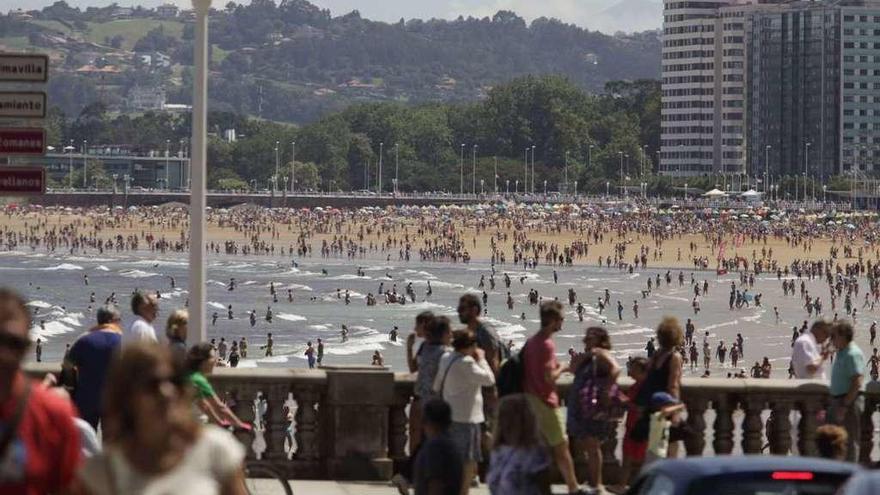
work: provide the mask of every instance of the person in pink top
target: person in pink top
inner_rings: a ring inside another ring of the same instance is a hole
[[[567,439],[564,433],[558,396],[556,392],[556,381],[565,369],[556,358],[556,347],[551,337],[561,329],[564,319],[562,305],[556,301],[548,301],[541,304],[540,309],[541,329],[526,342],[524,349],[524,391],[528,401],[537,419],[543,438],[552,451],[555,462],[566,483],[569,493],[574,494],[585,493],[579,488]]]

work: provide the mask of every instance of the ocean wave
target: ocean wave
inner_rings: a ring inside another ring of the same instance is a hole
[[[130,264],[140,266],[155,266],[159,267],[164,266],[188,266],[190,262],[186,261],[163,260],[161,259],[152,259],[150,260],[138,260],[127,262]]]
[[[35,301],[30,301],[26,303],[26,306],[29,306],[38,308],[43,309],[47,309],[53,307],[53,305],[47,302],[40,300],[33,300]]]
[[[58,265],[50,267],[44,267],[39,270],[46,271],[68,271],[83,270],[83,267],[78,265],[66,263],[63,263]]]
[[[136,269],[127,269],[119,272],[120,276],[128,278],[133,278],[137,279],[154,277],[160,275],[157,273],[144,271]]]
[[[369,277],[365,277],[359,276],[355,274],[343,274],[341,275],[333,276],[325,278],[325,280],[373,280]]]
[[[103,271],[106,272],[111,270],[106,266],[104,265],[100,265],[95,268],[95,269],[99,271]]]
[[[227,306],[223,304],[216,302],[208,302],[207,305],[212,308],[226,310]]]
[[[274,316],[282,320],[294,322],[301,321],[307,321],[306,317],[299,315],[284,313],[279,313]]]

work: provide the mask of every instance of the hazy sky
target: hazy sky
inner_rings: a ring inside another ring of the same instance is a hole
[[[357,9],[366,18],[389,21],[396,21],[402,18],[454,18],[460,15],[488,16],[500,10],[512,10],[529,20],[542,16],[553,17],[588,28],[608,32],[659,27],[661,20],[658,14],[655,26],[652,19],[635,21],[626,17],[627,12],[620,16],[596,15],[622,0],[311,0],[317,6],[330,9],[335,16]],[[5,11],[15,8],[33,9],[52,4],[55,0],[0,0],[0,10]],[[111,4],[114,0],[66,0],[73,6],[99,6]],[[168,0],[115,0],[120,5],[141,5],[153,7]],[[169,0],[181,6],[191,6],[190,0]],[[214,5],[221,8],[227,0],[214,0]],[[660,4],[661,0],[641,0],[645,2]]]

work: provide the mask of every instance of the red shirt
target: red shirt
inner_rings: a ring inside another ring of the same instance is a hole
[[[537,397],[553,408],[559,408],[559,402],[555,383],[548,383],[546,374],[555,370],[558,364],[555,352],[555,345],[551,337],[544,338],[540,333],[530,338],[525,345],[524,354],[524,391]]]
[[[39,495],[58,492],[69,486],[80,463],[80,437],[73,420],[75,413],[71,402],[45,389],[37,383],[32,383],[28,402],[15,436],[7,451],[12,457],[12,472],[18,471],[18,479],[3,479],[4,470],[0,470],[0,493],[7,495]],[[13,383],[13,395],[0,405],[0,424],[7,424],[15,413],[27,378],[20,373]]]

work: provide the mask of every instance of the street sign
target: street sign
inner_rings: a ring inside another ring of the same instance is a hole
[[[46,82],[48,79],[49,60],[47,55],[35,54],[0,54],[0,81],[5,82]]]
[[[11,195],[15,196],[24,195],[33,195],[44,194],[46,191],[46,183],[45,168],[36,166],[34,167],[4,167],[0,166],[0,195]]]
[[[25,127],[19,128],[0,128],[0,156],[9,155],[35,155],[42,156],[45,152],[45,130],[41,128]]]
[[[46,117],[46,103],[47,97],[45,92],[0,92],[0,118],[36,118],[41,119]]]

